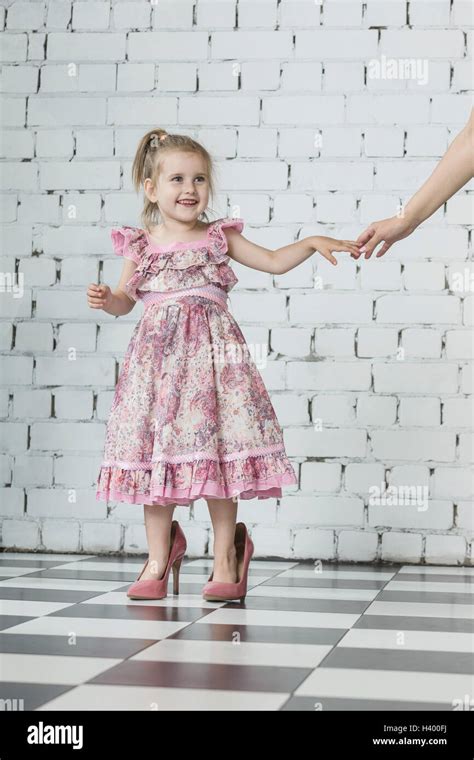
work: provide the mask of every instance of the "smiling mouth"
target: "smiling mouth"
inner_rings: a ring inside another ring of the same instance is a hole
[[[178,204],[185,206],[192,206],[197,205],[197,201],[189,200],[181,200],[183,201],[178,201]]]

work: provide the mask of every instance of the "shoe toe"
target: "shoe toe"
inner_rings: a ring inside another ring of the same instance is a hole
[[[135,582],[127,591],[127,596],[132,596],[135,598],[142,598],[146,599],[151,597],[154,598],[159,598],[166,594],[166,590],[154,580],[150,579],[151,580],[139,581]]]
[[[207,583],[204,587],[202,592],[203,596],[208,595],[213,596],[213,595],[225,598],[235,598],[237,594],[238,596],[237,583],[212,582]]]

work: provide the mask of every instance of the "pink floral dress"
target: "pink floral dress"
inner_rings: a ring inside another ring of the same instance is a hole
[[[107,424],[104,455],[98,478],[96,498],[130,503],[189,506],[198,498],[265,498],[282,496],[281,485],[297,483],[292,466],[285,453],[282,432],[265,386],[240,329],[227,307],[227,294],[238,280],[230,266],[224,227],[234,227],[240,232],[244,228],[242,219],[223,218],[210,223],[204,238],[191,242],[179,242],[166,246],[157,246],[143,229],[127,226],[113,229],[111,233],[115,253],[133,260],[138,265],[124,288],[132,299],[143,303],[144,311],[134,330],[125,354]]]

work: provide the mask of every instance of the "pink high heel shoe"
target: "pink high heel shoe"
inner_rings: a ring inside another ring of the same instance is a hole
[[[211,601],[225,601],[238,599],[243,602],[247,592],[248,572],[250,560],[254,552],[254,545],[243,522],[236,523],[234,543],[237,555],[237,575],[238,581],[234,583],[218,582],[213,580],[213,571],[203,589],[203,599]]]
[[[161,599],[167,597],[168,579],[171,568],[173,569],[173,594],[179,595],[179,572],[182,560],[185,554],[187,545],[185,535],[177,521],[173,520],[171,525],[170,542],[170,552],[166,568],[163,576],[159,579],[150,579],[139,581],[148,564],[149,560],[148,558],[138,578],[130,587],[127,592],[127,596],[132,599]]]

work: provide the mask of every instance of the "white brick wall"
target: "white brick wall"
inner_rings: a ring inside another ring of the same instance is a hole
[[[472,16],[467,3],[359,0],[162,0],[156,4],[140,0],[3,0],[0,10],[3,135],[1,143],[1,269],[6,278],[24,277],[23,296],[2,290],[0,332],[0,485],[2,496],[1,544],[8,548],[71,552],[146,551],[142,506],[119,504],[111,511],[95,500],[95,484],[116,377],[138,313],[118,319],[87,309],[85,290],[90,281],[117,282],[121,266],[111,249],[109,229],[116,224],[139,224],[140,203],[132,188],[130,170],[136,145],[144,131],[155,125],[195,136],[214,154],[220,180],[216,211],[246,219],[245,237],[274,249],[313,233],[354,239],[371,220],[391,216],[425,180],[467,119],[472,99]],[[340,254],[337,269],[316,255],[291,272],[275,277],[234,264],[240,283],[231,295],[231,307],[248,341],[268,347],[267,363],[261,370],[284,431],[287,450],[300,482],[279,500],[241,502],[239,517],[251,525],[258,556],[358,561],[438,562],[455,565],[473,562],[472,375],[472,294],[474,286],[469,250],[473,207],[471,182],[408,238],[395,246],[383,259],[355,262]],[[205,553],[210,525],[205,501],[199,500],[192,509],[178,508],[175,515],[185,526],[191,556]],[[427,64],[426,81],[373,75],[371,65],[384,57]],[[393,489],[392,502],[378,504],[372,496],[386,488]],[[406,497],[410,490],[427,494],[422,505]]]

